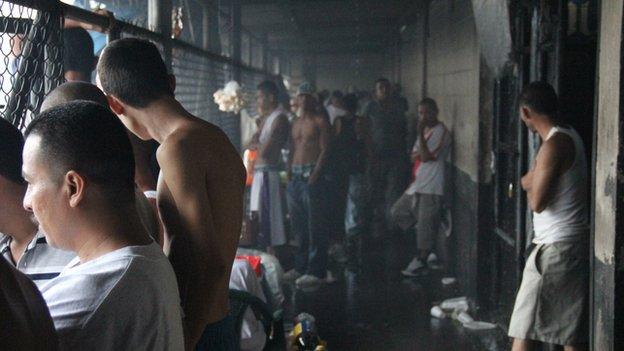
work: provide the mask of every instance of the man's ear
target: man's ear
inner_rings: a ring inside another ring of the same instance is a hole
[[[110,109],[117,115],[122,115],[125,113],[125,109],[123,104],[119,99],[114,96],[110,95],[106,95],[109,105]]]
[[[525,106],[521,106],[520,110],[521,112],[522,117],[526,119],[530,119],[531,113],[529,112],[531,112],[529,108]]]
[[[64,178],[64,185],[66,189],[69,200],[69,205],[74,208],[78,206],[84,197],[85,195],[85,180],[81,175],[74,171],[70,169],[66,174]]]
[[[168,75],[169,81],[169,83],[172,93],[174,93],[176,88],[176,79],[175,75],[171,74]]]

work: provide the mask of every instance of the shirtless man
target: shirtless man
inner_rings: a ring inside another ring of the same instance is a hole
[[[510,323],[509,334],[513,339],[513,351],[526,351],[534,349],[536,341],[560,345],[567,351],[586,350],[588,341],[589,251],[589,232],[587,204],[587,164],[582,140],[575,130],[561,123],[558,115],[557,96],[552,86],[543,82],[535,82],[528,85],[521,94],[519,103],[521,119],[531,131],[538,133],[543,142],[537,155],[535,165],[521,180],[522,187],[527,193],[527,202],[533,213],[534,239],[535,246],[527,260]]]
[[[177,275],[185,317],[186,334],[185,341],[187,350],[200,349],[230,350],[235,348],[237,342],[232,321],[228,314],[228,289],[229,277],[240,234],[243,215],[243,197],[246,174],[242,161],[233,145],[219,128],[190,114],[174,97],[175,79],[167,74],[166,67],[155,45],[142,39],[126,38],[111,43],[104,49],[97,68],[101,86],[108,97],[110,106],[129,130],[143,140],[154,139],[160,143],[156,157],[161,168],[157,188],[158,205],[165,229],[171,240],[170,260]]]
[[[274,82],[265,81],[258,85],[257,100],[258,111],[260,116],[258,132],[254,135],[251,148],[257,150],[258,154],[255,164],[253,181],[251,189],[250,209],[259,220],[259,234],[256,245],[263,250],[267,248],[286,244],[286,239],[281,202],[281,191],[279,171],[278,167],[282,149],[287,141],[289,130],[289,125],[285,110],[278,106],[278,89]]]
[[[330,126],[326,117],[318,113],[318,103],[313,96],[314,92],[313,87],[308,83],[303,83],[298,89],[298,103],[300,110],[300,117],[293,123],[291,135],[292,141],[292,149],[290,155],[290,182],[287,189],[287,196],[291,219],[292,229],[299,242],[299,248],[295,258],[295,268],[285,274],[285,280],[295,280],[298,286],[319,285],[327,275],[327,262],[328,236],[326,206],[327,187],[323,174],[325,161],[330,140]]]

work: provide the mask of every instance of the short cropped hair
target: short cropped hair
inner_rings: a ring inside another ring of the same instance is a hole
[[[389,79],[388,79],[384,77],[382,77],[378,78],[375,82],[375,84],[377,84],[381,83],[390,85],[390,83]]]
[[[263,92],[263,93],[268,95],[272,95],[275,99],[277,101],[279,94],[279,90],[277,86],[274,82],[266,80],[262,82],[257,86],[257,90]]]
[[[355,114],[357,110],[358,106],[358,99],[356,95],[352,93],[346,95],[342,98],[343,104],[346,110],[350,113]]]
[[[129,105],[138,108],[144,108],[154,101],[166,96],[174,96],[165,64],[156,46],[152,43],[146,40],[134,38],[123,38],[109,43],[102,52],[97,68],[102,88],[105,93],[112,95]]]
[[[437,104],[435,100],[427,97],[428,98],[424,98],[419,102],[419,106],[426,106],[431,113],[435,116],[437,116],[439,112],[439,109]]]
[[[553,87],[548,83],[539,81],[535,81],[524,87],[519,99],[519,105],[528,107],[538,113],[546,115],[552,118],[558,118],[558,97]]]
[[[107,108],[97,103],[80,100],[62,104],[44,111],[31,122],[25,133],[27,139],[31,134],[41,137],[41,154],[49,166],[54,176],[59,177],[72,169],[92,183],[98,185],[109,200],[114,203],[125,204],[134,203],[134,177],[135,163],[131,145],[124,127],[118,118]]]
[[[84,73],[86,76],[90,76],[95,67],[94,66],[94,45],[93,40],[89,34],[84,28],[79,27],[63,28],[63,37],[64,51],[63,55],[64,71],[76,71]]]
[[[331,97],[339,99],[343,98],[344,96],[343,92],[339,90],[334,90],[331,95]]]
[[[24,142],[23,136],[18,129],[5,119],[0,117],[0,176],[20,185],[24,183],[21,173],[22,169],[22,153]]]
[[[108,102],[103,92],[96,86],[90,83],[75,81],[73,82],[67,82],[57,87],[46,96],[42,104],[41,109],[42,112],[46,110],[64,103],[77,100],[81,100],[92,101],[101,104],[106,107],[108,107]]]

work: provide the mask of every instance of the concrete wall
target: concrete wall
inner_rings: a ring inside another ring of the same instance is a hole
[[[473,297],[477,295],[478,261],[479,241],[489,234],[486,228],[490,224],[484,219],[491,218],[491,193],[489,167],[490,150],[491,100],[493,78],[481,60],[471,0],[433,1],[429,9],[429,22],[427,43],[425,48],[426,21],[423,10],[414,24],[406,27],[402,33],[399,74],[405,95],[410,102],[413,113],[416,104],[425,94],[438,102],[440,109],[440,118],[451,130],[453,138],[451,157],[452,166],[448,181],[451,189],[447,199],[452,206],[454,229],[450,245],[450,265],[455,268],[456,273],[465,292]]]
[[[332,90],[339,89],[345,91],[350,85],[360,90],[372,90],[376,79],[382,75],[384,64],[384,57],[382,53],[363,53],[361,54],[336,54],[318,55],[316,58],[316,82],[318,89],[327,89]]]
[[[624,257],[624,176],[624,142],[621,134],[624,130],[622,106],[623,101],[621,66],[623,61],[622,52],[622,39],[624,4],[622,0],[604,0],[602,4],[600,23],[599,61],[598,70],[598,108],[596,120],[596,135],[594,208],[593,249],[594,254],[592,284],[592,329],[593,337],[592,344],[593,350],[620,350],[624,341],[624,304],[623,300],[624,268],[622,264]]]

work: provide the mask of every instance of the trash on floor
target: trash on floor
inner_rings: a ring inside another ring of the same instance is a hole
[[[307,313],[300,313],[295,319],[296,324],[289,336],[289,343],[290,347],[289,350],[294,351],[326,351],[326,343],[318,336],[316,325],[316,321],[314,317]]]

